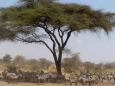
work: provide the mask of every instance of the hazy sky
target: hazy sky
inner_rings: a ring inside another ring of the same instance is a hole
[[[73,52],[75,53],[80,52],[80,56],[82,60],[86,61],[90,61],[98,63],[101,62],[108,62],[115,61],[115,31],[111,32],[113,33],[110,33],[109,37],[103,32],[102,32],[98,34],[87,32],[83,32],[76,36],[73,35],[70,40],[67,46],[72,49]],[[9,54],[13,56],[13,57],[17,55],[17,54],[21,55],[20,54],[29,58],[35,58],[44,57],[48,57],[49,59],[53,59],[51,54],[50,53],[44,46],[35,44],[19,43],[21,42],[16,43],[8,42],[1,42],[0,45],[0,55],[1,57],[5,55],[5,54]],[[72,2],[73,3],[77,3],[90,5],[93,9],[100,9],[104,11],[106,11],[115,12],[115,0],[61,0],[61,2],[66,3]],[[17,0],[0,0],[0,7],[6,7],[11,5],[16,4]]]

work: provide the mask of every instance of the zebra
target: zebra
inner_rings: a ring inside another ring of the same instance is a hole
[[[8,83],[17,81],[18,77],[15,73],[7,73],[6,75],[6,79]]]

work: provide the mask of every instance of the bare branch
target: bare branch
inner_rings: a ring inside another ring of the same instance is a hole
[[[54,38],[56,43],[57,43],[58,46],[61,46],[57,38],[54,33],[51,33],[53,32],[49,30],[46,23],[44,23],[45,27],[44,29],[46,33]],[[54,30],[55,32],[55,27]]]
[[[63,49],[66,45],[71,35],[72,31],[71,29],[67,34],[67,37],[63,45],[62,44]]]
[[[50,51],[53,55],[54,53],[52,49],[51,49],[45,41],[41,40],[33,40],[35,39],[31,40],[27,40],[26,38],[24,39],[25,38],[21,38],[17,36],[18,37],[16,37],[18,41],[20,41],[30,43],[41,43],[45,45]]]
[[[61,40],[61,44],[63,45],[63,38],[64,34],[60,27],[60,25],[58,29],[58,34]]]

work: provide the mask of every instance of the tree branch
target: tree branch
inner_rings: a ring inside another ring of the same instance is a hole
[[[57,38],[54,33],[53,33],[48,28],[46,23],[43,24],[46,26],[44,29],[46,33],[55,39],[55,41],[57,43],[58,46],[61,46]],[[55,28],[54,29],[55,29]],[[55,30],[54,31],[55,31]]]
[[[50,51],[53,55],[54,53],[52,49],[51,49],[45,41],[41,40],[29,40],[22,38],[21,38],[17,36],[18,37],[16,37],[18,41],[21,41],[29,43],[41,43],[45,45]]]
[[[67,34],[67,37],[65,41],[62,46],[64,48],[66,45],[71,35],[72,31],[71,29]]]
[[[60,27],[60,25],[58,29],[58,34],[61,40],[61,44],[63,44],[63,38],[64,34]]]

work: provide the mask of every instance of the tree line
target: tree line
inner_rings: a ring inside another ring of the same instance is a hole
[[[28,58],[21,55],[18,55],[13,58],[11,55],[7,54],[3,56],[4,57],[0,59],[0,70],[3,71],[6,69],[9,69],[11,71],[21,70],[26,71],[37,71],[52,72],[56,72],[55,62],[54,64],[54,62],[49,60],[45,58],[41,58],[37,59],[34,58],[30,59],[26,59]],[[114,62],[110,63],[106,63],[106,64],[101,63],[97,64],[89,61],[85,62],[84,62],[81,60],[79,55],[77,54],[73,54],[75,55],[72,55],[69,57],[64,58],[62,61],[62,69],[63,73],[73,73],[88,72],[98,72],[107,71],[111,71],[115,70],[115,64]]]
[[[16,70],[31,71],[35,71],[48,70],[49,66],[53,63],[52,62],[44,58],[35,59],[31,58],[33,59],[27,59],[26,57],[19,55],[18,55],[14,57],[14,58],[10,56],[12,55],[7,54],[5,56],[4,55],[2,59],[0,59],[1,62],[0,62],[2,66],[2,69],[10,69],[15,71]]]

